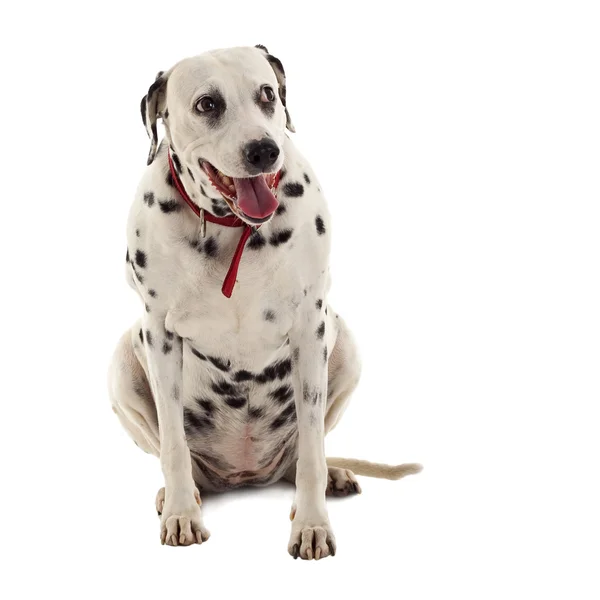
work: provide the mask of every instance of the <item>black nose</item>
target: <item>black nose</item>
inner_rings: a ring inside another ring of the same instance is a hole
[[[251,166],[263,170],[273,165],[276,161],[280,153],[278,146],[271,139],[265,139],[258,141],[253,141],[248,143],[245,148],[245,161]]]

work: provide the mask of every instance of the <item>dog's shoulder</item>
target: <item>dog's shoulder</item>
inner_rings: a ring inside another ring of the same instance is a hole
[[[185,217],[185,210],[188,210],[177,191],[168,166],[166,144],[163,143],[153,163],[145,169],[135,194],[129,213],[127,228],[126,276],[129,283],[139,294],[146,304],[147,311],[153,299],[158,297],[157,287],[163,285],[162,281],[177,271],[182,247],[190,248],[193,240],[198,238],[199,222]]]

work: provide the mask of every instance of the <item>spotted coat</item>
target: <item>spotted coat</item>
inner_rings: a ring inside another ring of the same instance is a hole
[[[253,233],[243,254],[233,295],[229,300],[222,295],[221,286],[241,231],[207,222],[205,237],[201,236],[200,221],[184,203],[168,175],[167,146],[164,141],[141,182],[130,214],[128,228],[127,273],[130,284],[143,300],[147,314],[157,316],[145,327],[144,344],[135,344],[139,362],[148,370],[147,353],[178,354],[183,366],[183,399],[185,432],[194,465],[218,489],[249,483],[260,485],[279,479],[297,456],[297,421],[292,374],[293,354],[289,339],[304,305],[310,312],[319,365],[332,350],[337,330],[334,315],[327,317],[323,300],[329,286],[327,264],[331,237],[322,230],[330,218],[317,178],[288,137],[284,142],[285,162],[278,194],[279,209],[272,219]],[[227,206],[201,170],[182,166],[177,158],[179,176],[189,192],[215,214],[230,214]],[[313,393],[307,401],[311,411],[321,410]],[[299,394],[304,398],[306,382],[300,382]],[[137,325],[132,331],[133,339],[140,339]],[[177,351],[173,336],[181,339],[181,348]]]

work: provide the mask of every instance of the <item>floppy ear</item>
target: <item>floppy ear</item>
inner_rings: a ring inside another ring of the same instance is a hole
[[[165,108],[166,92],[166,86],[168,79],[168,73],[166,74],[161,70],[157,76],[155,81],[150,87],[146,96],[143,97],[141,103],[141,111],[142,119],[151,142],[147,163],[149,165],[152,163],[156,155],[158,143],[157,130],[157,120],[162,114]]]
[[[254,46],[264,53],[265,57],[271,66],[276,76],[278,83],[278,90],[280,99],[284,107],[286,116],[286,128],[292,132],[296,132],[286,105],[286,81],[284,68],[280,60],[274,56],[270,54],[265,46],[259,44],[259,45]]]

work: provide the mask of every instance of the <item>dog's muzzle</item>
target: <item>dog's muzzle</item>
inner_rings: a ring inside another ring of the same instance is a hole
[[[276,197],[276,184],[279,178],[278,173],[262,174],[255,177],[241,178],[231,178],[206,161],[202,161],[202,166],[208,177],[211,184],[224,198],[234,213],[239,215],[243,219],[254,224],[259,224],[268,220],[275,211],[279,204]]]

